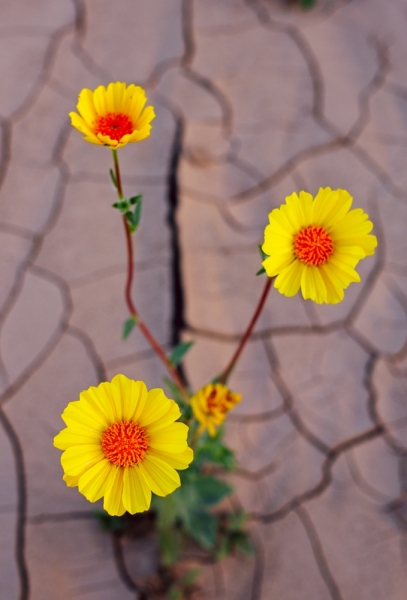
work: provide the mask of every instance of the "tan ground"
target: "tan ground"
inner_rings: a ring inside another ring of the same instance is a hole
[[[253,523],[257,559],[227,559],[221,568],[207,568],[202,577],[208,600],[404,600],[407,596],[407,402],[406,398],[407,314],[407,35],[406,0],[355,0],[323,2],[312,13],[286,12],[273,0],[0,0],[0,125],[1,129],[0,276],[0,600],[129,600],[137,597],[118,571],[109,539],[89,516],[90,504],[74,489],[68,489],[61,479],[60,454],[52,445],[64,406],[84,389],[119,372],[157,387],[164,371],[137,331],[124,343],[119,336],[126,312],[123,300],[125,249],[120,217],[111,208],[113,190],[108,177],[110,151],[84,143],[67,119],[81,89],[118,80],[143,84],[157,113],[151,139],[121,151],[125,191],[144,194],[143,224],[136,237],[136,279],[133,293],[141,313],[163,345],[178,335],[198,340],[185,363],[193,387],[203,384],[225,365],[258,297],[265,279],[253,277],[259,266],[258,248],[269,211],[294,190],[345,187],[375,221],[380,250],[360,266],[363,284],[352,284],[342,305],[322,307],[274,292],[230,384],[245,397],[228,426],[228,437],[243,467],[233,478],[245,509],[267,515],[268,522]],[[174,254],[167,219],[171,199],[178,199],[177,216],[185,312],[174,311]],[[140,549],[127,544],[123,553],[133,575],[146,558]],[[186,322],[183,331],[171,324],[175,317]]]

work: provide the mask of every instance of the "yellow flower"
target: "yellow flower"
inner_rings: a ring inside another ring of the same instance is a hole
[[[54,445],[63,451],[61,462],[65,474],[63,478],[69,487],[78,486],[79,490],[89,501],[94,502],[104,496],[104,508],[111,515],[121,516],[126,510],[131,514],[148,510],[151,502],[151,491],[160,496],[166,496],[180,486],[180,479],[176,469],[186,469],[193,458],[193,452],[187,445],[188,428],[185,424],[173,422],[181,416],[176,402],[165,397],[162,389],[148,390],[143,382],[130,380],[123,375],[116,375],[111,382],[106,382],[82,392],[78,401],[70,402],[61,416],[67,426],[54,439]]]
[[[84,134],[84,139],[93,144],[108,146],[113,149],[123,147],[128,143],[141,141],[149,136],[151,128],[150,122],[155,118],[154,108],[150,106],[144,108],[147,99],[143,88],[132,84],[127,87],[124,82],[109,83],[107,88],[100,86],[93,91],[85,88],[80,92],[77,107],[79,114],[70,111],[71,122],[74,127]]]
[[[201,423],[200,432],[204,431],[207,427],[211,436],[215,435],[216,431],[215,427],[221,425],[226,417],[228,412],[233,409],[235,405],[241,401],[241,394],[233,393],[223,384],[218,383],[216,384],[209,384],[200,389],[191,399],[191,404],[195,418]]]
[[[351,210],[352,198],[346,190],[332,190],[328,187],[320,189],[315,199],[307,192],[294,193],[286,198],[286,204],[268,214],[270,223],[265,230],[265,239],[262,249],[268,257],[262,263],[268,276],[276,277],[274,285],[285,296],[293,296],[301,289],[304,299],[311,299],[320,304],[324,302],[334,304],[340,302],[344,296],[344,291],[351,282],[360,282],[360,277],[354,269],[359,260],[373,254],[377,244],[377,238],[369,233],[374,226],[366,213],[360,208]]]

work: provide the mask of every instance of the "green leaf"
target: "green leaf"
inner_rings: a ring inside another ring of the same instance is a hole
[[[137,229],[139,225],[141,216],[142,202],[142,197],[141,195],[137,197],[138,199],[136,203],[133,215],[133,222],[135,229]],[[131,198],[129,203],[132,203],[133,198]]]
[[[259,253],[260,251],[261,261],[263,261],[268,257],[267,253],[266,255],[262,249],[262,245],[258,245]],[[256,276],[258,276],[266,272],[263,266],[256,274]]]
[[[122,338],[125,339],[128,337],[137,323],[136,317],[132,316],[125,321],[123,325]]]
[[[178,559],[182,550],[182,541],[181,532],[174,528],[164,528],[159,530],[158,540],[162,564],[166,566],[170,566],[177,562]]]
[[[164,497],[153,496],[153,505],[158,514],[157,519],[157,523],[159,528],[165,528],[170,526],[174,524],[177,518],[179,506],[178,505],[177,498],[179,495],[176,490],[174,493]]]
[[[190,406],[186,403],[184,398],[181,392],[178,387],[173,381],[166,377],[162,379],[170,391],[172,398],[178,405],[184,417],[189,419],[192,414],[192,410]]]
[[[196,568],[195,568],[188,570],[183,577],[181,581],[181,585],[185,587],[191,586],[196,580],[200,574],[200,569]]]
[[[169,359],[174,366],[179,365],[186,354],[195,342],[193,341],[182,342],[177,345],[172,351],[169,357]]]
[[[194,459],[194,463],[197,467],[201,467],[208,463],[214,464],[222,466],[225,470],[230,471],[236,468],[236,461],[233,451],[222,443],[223,428],[221,426],[214,437],[201,437],[201,442],[196,449]]]
[[[143,196],[144,195],[140,194],[139,195],[131,197],[128,201],[129,201],[130,205],[135,205],[140,202],[141,202]]]
[[[167,599],[170,600],[184,600],[184,596],[182,592],[178,588],[173,586],[173,587],[170,588],[167,593]]]
[[[113,203],[112,206],[113,207],[119,210],[120,210],[120,212],[124,213],[129,210],[130,206],[129,202],[125,199],[122,199],[117,202]]]
[[[239,536],[237,540],[235,541],[235,545],[238,550],[244,554],[248,556],[251,556],[255,554],[255,550],[251,541],[248,534],[245,532],[240,532],[244,535]]]
[[[269,256],[263,251],[262,246],[263,245],[258,245],[258,248],[260,253],[261,259],[262,261],[266,259]]]
[[[117,184],[116,180],[115,175],[112,169],[109,170],[109,171],[112,182],[115,188],[117,189]]]
[[[205,505],[210,506],[217,504],[226,497],[233,492],[233,487],[221,480],[209,475],[207,476],[199,476],[195,483],[195,487],[201,500]]]
[[[190,513],[187,527],[186,528],[188,535],[200,544],[205,549],[209,550],[213,548],[215,544],[217,529],[217,520],[215,516],[208,512],[203,510],[195,510]]]
[[[106,511],[100,510],[96,510],[92,512],[93,516],[97,519],[101,527],[104,531],[113,532],[122,531],[124,528],[124,522],[121,517],[113,516],[109,515]]]
[[[225,538],[216,549],[215,556],[218,561],[224,558],[230,554],[232,549],[229,540]]]
[[[240,512],[238,513],[232,514],[228,516],[228,530],[231,531],[241,531],[247,520],[248,516],[245,512]]]
[[[303,9],[309,9],[313,7],[316,3],[316,0],[301,0],[300,4]]]

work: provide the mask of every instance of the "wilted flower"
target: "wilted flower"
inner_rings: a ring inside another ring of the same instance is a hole
[[[214,436],[216,432],[216,427],[222,424],[229,411],[233,409],[235,405],[241,401],[241,394],[231,392],[224,384],[217,383],[215,384],[208,384],[199,390],[191,399],[191,405],[195,418],[201,423],[200,431],[208,430],[211,436]]]
[[[160,496],[166,496],[180,486],[180,479],[176,469],[186,469],[193,458],[193,452],[187,445],[188,426],[175,422],[180,416],[180,410],[175,402],[166,398],[162,389],[148,390],[143,382],[130,380],[123,375],[116,375],[111,382],[106,382],[82,392],[78,401],[69,403],[61,416],[67,426],[54,439],[54,445],[63,451],[61,462],[65,474],[63,478],[69,487],[78,486],[79,491],[92,503],[104,496],[104,508],[111,515],[122,515],[126,510],[132,514],[145,511],[151,506],[151,491]]]
[[[346,190],[332,190],[328,187],[320,189],[315,199],[307,192],[294,193],[286,198],[286,203],[269,214],[269,223],[265,230],[265,239],[262,249],[268,257],[262,262],[268,277],[276,277],[274,285],[285,296],[293,296],[301,289],[304,298],[313,300],[318,303],[338,303],[344,298],[344,291],[351,282],[360,282],[360,277],[354,269],[359,260],[373,254],[377,244],[377,238],[369,233],[374,226],[366,213],[360,208],[351,210],[352,198]]]
[[[94,144],[108,146],[113,149],[121,148],[128,143],[141,141],[149,136],[151,128],[150,122],[155,118],[154,108],[150,106],[144,108],[147,99],[143,88],[132,84],[127,87],[124,82],[109,83],[107,88],[100,86],[93,91],[85,88],[80,92],[77,107],[79,114],[70,111],[71,122],[74,127],[84,134],[84,140]]]

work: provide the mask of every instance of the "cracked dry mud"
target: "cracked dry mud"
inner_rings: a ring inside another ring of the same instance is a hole
[[[160,385],[163,369],[137,331],[124,343],[119,336],[126,313],[123,298],[125,251],[121,220],[112,210],[113,193],[108,175],[110,151],[84,143],[67,121],[80,89],[118,80],[143,84],[157,113],[150,139],[121,151],[125,191],[144,194],[143,226],[136,236],[136,277],[133,293],[141,313],[165,347],[191,337],[197,341],[184,366],[192,386],[200,386],[225,366],[259,296],[264,281],[253,276],[259,267],[257,248],[270,210],[295,189],[316,192],[319,186],[345,187],[374,220],[379,241],[377,254],[360,265],[362,284],[352,284],[340,306],[321,306],[273,293],[230,384],[245,398],[228,421],[227,437],[241,464],[231,479],[237,488],[236,501],[250,513],[256,558],[229,558],[220,565],[202,567],[203,597],[230,600],[401,600],[407,597],[407,516],[407,168],[406,4],[404,0],[344,0],[322,2],[312,13],[286,12],[273,0],[98,0],[1,1],[0,35],[0,139],[0,284],[0,600],[130,600],[136,597],[131,577],[148,566],[144,546],[114,541],[99,531],[84,497],[62,483],[58,452],[52,446],[64,406],[84,389],[120,372],[153,386]]]

